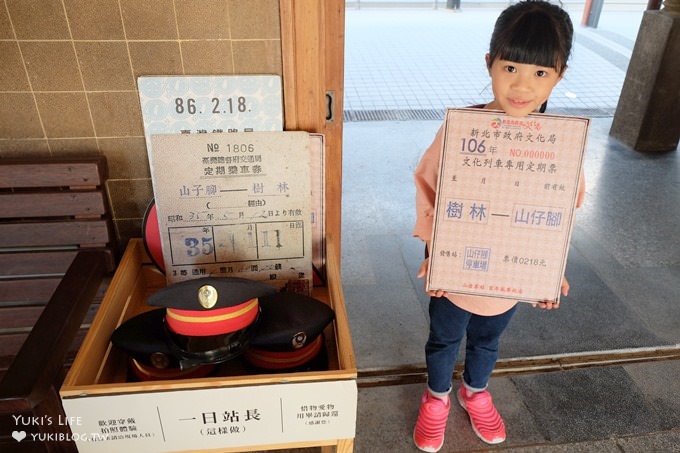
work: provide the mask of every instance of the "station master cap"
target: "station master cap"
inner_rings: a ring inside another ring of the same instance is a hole
[[[167,341],[164,324],[165,310],[161,309],[154,309],[138,315],[123,322],[113,333],[111,337],[112,343],[128,355],[128,368],[130,372],[136,379],[144,381],[204,377],[213,371],[214,365],[201,365],[181,370],[179,362],[179,358],[175,356]]]
[[[259,315],[259,297],[276,294],[277,289],[269,284],[243,278],[223,277],[206,277],[172,284],[151,295],[147,301],[148,305],[166,307],[165,322],[170,347],[179,358],[181,368],[208,363],[219,363],[239,355],[249,340]]]
[[[260,298],[261,317],[244,357],[254,367],[265,370],[292,370],[313,365],[317,369],[325,353],[323,331],[334,318],[334,311],[323,302],[308,296],[292,293],[281,293]]]

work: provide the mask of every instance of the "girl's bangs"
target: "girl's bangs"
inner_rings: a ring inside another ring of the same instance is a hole
[[[556,57],[556,52],[552,49],[541,46],[533,47],[528,47],[521,45],[509,45],[499,51],[498,56],[501,59],[518,63],[529,64],[546,67],[554,68],[558,70],[561,69],[558,65],[558,60]]]
[[[526,64],[530,64],[554,68],[561,70],[564,64],[559,56],[562,49],[557,36],[551,27],[550,22],[543,17],[537,19],[520,20],[506,38],[499,41],[507,43],[499,48],[497,54],[501,59]]]

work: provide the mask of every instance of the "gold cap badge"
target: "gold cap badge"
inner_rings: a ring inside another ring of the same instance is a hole
[[[217,289],[210,285],[205,285],[200,287],[198,291],[198,298],[200,305],[206,309],[212,308],[216,305],[218,298],[218,294]]]

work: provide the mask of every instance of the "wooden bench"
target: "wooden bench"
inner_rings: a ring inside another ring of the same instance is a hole
[[[58,420],[64,416],[58,391],[69,363],[73,359],[97,306],[93,301],[100,300],[115,265],[115,254],[112,226],[104,184],[108,173],[104,157],[76,159],[0,160],[0,451],[26,452],[41,451],[76,451],[68,436],[68,427]]]
[[[104,157],[78,159],[0,160],[0,376],[5,372],[78,252],[82,250],[99,250],[105,252],[109,271],[115,267],[112,227],[104,185],[107,174],[106,161]]]

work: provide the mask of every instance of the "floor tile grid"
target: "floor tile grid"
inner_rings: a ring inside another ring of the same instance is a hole
[[[346,111],[386,109],[437,109],[486,102],[492,97],[483,61],[487,43],[479,37],[489,34],[498,11],[490,8],[471,12],[452,13],[448,11],[347,11],[345,90],[345,107]],[[628,14],[626,36],[618,32],[586,28],[576,24],[576,37],[569,70],[565,78],[556,88],[551,99],[551,108],[572,111],[587,109],[599,109],[610,114],[614,111],[625,75],[625,65],[632,49],[636,15]],[[365,22],[390,13],[393,20],[386,26]]]

